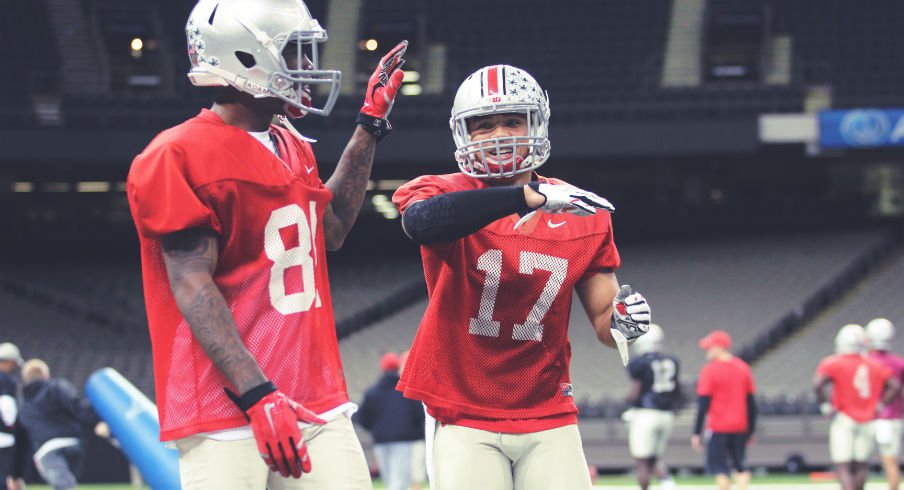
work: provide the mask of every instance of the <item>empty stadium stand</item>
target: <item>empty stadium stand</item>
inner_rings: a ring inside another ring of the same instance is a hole
[[[380,376],[379,363],[380,358],[386,351],[400,353],[410,347],[427,305],[425,297],[390,316],[366,328],[348,336],[340,341],[340,347],[349,395],[353,401],[360,402],[366,390]]]
[[[904,20],[904,4],[895,0],[879,0],[864,4],[842,0],[813,0],[771,1],[773,32],[791,34],[794,49],[795,75],[803,85],[827,85],[832,87],[834,107],[880,106],[899,105],[903,102],[900,88],[904,81],[904,60],[898,54],[899,27]]]
[[[754,373],[758,380],[762,392],[771,394],[790,393],[805,397],[811,392],[813,376],[817,365],[822,358],[834,352],[834,337],[840,327],[848,323],[864,324],[877,317],[886,317],[896,324],[899,333],[895,338],[893,351],[904,353],[904,304],[901,300],[901,292],[904,288],[904,249],[898,249],[894,255],[883,262],[877,270],[858,284],[836,304],[832,306],[777,348],[765,355],[755,366]]]
[[[0,125],[14,127],[35,124],[32,97],[36,95],[52,94],[59,92],[60,70],[59,59],[55,39],[46,20],[47,16],[46,3],[42,1],[20,0],[10,0],[4,3],[4,14],[0,22],[0,57],[3,61],[5,75],[0,80]]]
[[[672,0],[633,2],[621,0],[554,2],[506,0],[487,3],[410,2],[381,8],[371,17],[385,23],[386,9],[409,14],[405,21],[424,34],[417,41],[448,46],[443,93],[408,98],[405,111],[397,111],[398,122],[443,127],[450,99],[459,82],[478,67],[493,63],[508,63],[528,68],[551,94],[558,122],[604,121],[689,120],[704,118],[739,119],[765,112],[801,112],[807,86],[830,86],[834,107],[899,105],[902,100],[898,89],[904,81],[904,62],[895,52],[897,28],[904,19],[904,7],[894,0],[880,0],[867,5],[838,0],[768,1],[768,34],[790,39],[790,78],[784,85],[749,82],[666,88],[659,86]],[[106,59],[114,91],[108,96],[66,95],[62,110],[67,126],[162,128],[191,114],[195,108],[209,103],[209,96],[187,84],[183,26],[191,5],[170,0],[153,5],[135,1],[81,0],[84,9],[95,19],[91,43]],[[9,39],[0,48],[17,72],[29,74],[27,78],[9,77],[0,93],[66,93],[60,85],[59,41],[46,23],[46,0],[34,1],[13,0],[2,35]],[[20,97],[0,101],[0,123],[7,127],[31,124],[30,110]],[[354,117],[360,97],[343,96],[336,107],[336,117],[311,123],[316,127],[330,127]],[[148,37],[155,45],[140,59],[132,58],[124,44],[131,35]],[[125,81],[133,74],[162,77],[158,88],[129,86]],[[311,1],[309,7],[328,29],[328,1]],[[523,11],[543,20],[532,26],[511,19]],[[475,12],[496,22],[474,22]],[[354,83],[354,74],[346,74],[346,83]],[[127,107],[134,117],[122,116]],[[135,97],[145,91],[148,97]]]

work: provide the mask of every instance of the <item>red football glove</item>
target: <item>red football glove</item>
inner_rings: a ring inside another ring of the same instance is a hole
[[[359,112],[380,119],[385,119],[391,110],[395,97],[401,85],[404,74],[401,69],[405,62],[403,58],[408,46],[408,40],[401,42],[382,58],[375,70],[369,79],[363,106]]]
[[[327,422],[277,390],[266,395],[246,411],[246,415],[250,418],[252,430],[261,456],[272,471],[278,472],[284,477],[298,478],[311,471],[311,464],[298,422],[324,425]]]

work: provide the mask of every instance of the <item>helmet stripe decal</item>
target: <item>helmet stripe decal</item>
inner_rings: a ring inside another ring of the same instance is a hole
[[[495,66],[490,67],[487,73],[487,82],[488,86],[487,95],[497,95],[498,93],[499,80],[498,79],[498,65],[493,65]]]
[[[505,66],[507,65],[501,65],[501,78],[502,94],[505,95],[506,93],[506,81]]]

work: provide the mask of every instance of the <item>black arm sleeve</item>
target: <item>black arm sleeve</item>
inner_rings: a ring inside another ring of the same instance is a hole
[[[709,409],[711,401],[711,396],[699,396],[697,402],[697,413],[694,425],[693,434],[698,435],[702,434],[704,421]]]
[[[748,426],[748,434],[753,434],[755,430],[756,426],[757,416],[757,406],[754,395],[752,393],[747,395],[747,404]]]
[[[511,214],[529,210],[524,197],[524,189],[520,186],[506,186],[500,187],[452,192],[435,196],[411,205],[405,210],[402,219],[403,229],[412,240],[419,244],[427,244],[453,241],[473,233],[496,220]]]

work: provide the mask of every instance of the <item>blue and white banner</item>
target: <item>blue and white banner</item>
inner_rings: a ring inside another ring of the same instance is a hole
[[[819,111],[819,146],[826,148],[850,147],[865,148],[896,146],[904,146],[904,109],[898,108],[891,109],[864,109]]]

